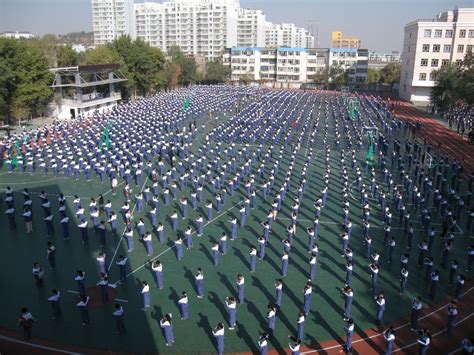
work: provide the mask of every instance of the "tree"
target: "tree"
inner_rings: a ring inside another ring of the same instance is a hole
[[[196,82],[197,69],[195,60],[191,57],[187,57],[181,50],[178,46],[171,46],[167,53],[168,55],[174,63],[178,64],[181,68],[180,82],[178,83],[181,85],[188,85]]]
[[[28,113],[34,116],[43,113],[53,94],[52,90],[49,86],[53,80],[53,75],[49,72],[47,60],[41,51],[34,48],[30,48],[24,47],[19,50],[17,58],[18,58],[17,65],[18,66],[17,77],[18,85],[15,91],[12,105],[14,110],[18,113],[16,116],[26,118]]]
[[[52,82],[53,76],[48,70],[48,63],[43,51],[36,47],[30,45],[26,41],[22,41],[11,39],[0,39],[0,113],[5,116],[8,123],[13,123],[14,118],[26,118],[31,115],[42,114],[52,95],[52,91],[49,86]]]
[[[240,76],[240,83],[241,83],[247,86],[248,85],[253,81],[253,75],[252,75],[248,72],[247,72]]]
[[[0,114],[6,117],[7,122],[10,122],[11,110],[11,105],[14,93],[16,89],[16,57],[20,43],[17,40],[0,38]]]
[[[129,85],[133,90],[134,96],[138,95],[145,95],[154,90],[159,85],[161,72],[163,67],[164,59],[161,50],[152,47],[139,38],[133,42],[129,36],[122,36],[110,44],[114,48],[121,58],[128,74],[127,78],[131,81]]]
[[[168,61],[165,65],[164,72],[164,76],[166,87],[172,89],[176,87],[179,83],[180,78],[181,74],[181,67],[176,63]]]
[[[461,101],[465,107],[465,112],[469,112],[474,105],[474,56],[472,52],[466,54],[461,67],[461,78],[457,90],[459,97]]]
[[[399,63],[390,63],[380,70],[380,81],[383,83],[392,85],[400,82],[401,70],[401,64]]]
[[[222,83],[226,82],[229,78],[231,71],[230,67],[222,64],[221,60],[216,60],[206,64],[206,68],[205,81],[211,84]]]
[[[380,70],[372,68],[369,68],[368,71],[368,84],[377,84],[380,82],[381,78]]]
[[[329,68],[328,75],[329,81],[333,84],[338,85],[342,85],[346,83],[347,81],[347,74],[343,67],[339,64],[333,63]]]
[[[431,100],[436,107],[442,112],[447,112],[456,105],[459,99],[459,94],[457,90],[461,79],[461,72],[460,67],[456,64],[447,64],[442,66],[439,70],[434,71],[435,85],[431,91]]]
[[[78,64],[78,56],[77,54],[70,45],[62,45],[58,47],[58,48],[56,56],[57,56],[57,67],[75,66]]]
[[[326,67],[321,70],[318,71],[314,74],[309,77],[313,82],[319,85],[327,85],[329,80],[329,71]]]
[[[125,65],[122,59],[118,53],[114,48],[109,45],[100,45],[95,48],[91,50],[86,51],[83,61],[80,63],[83,65],[106,64],[114,64]]]

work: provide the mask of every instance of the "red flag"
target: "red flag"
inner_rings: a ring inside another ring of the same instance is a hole
[[[39,138],[38,141],[38,145],[41,147],[43,147],[43,143],[42,138]]]
[[[46,137],[46,144],[50,145],[51,143],[51,136],[49,131]]]
[[[22,154],[26,154],[26,147],[24,143],[21,148],[21,150]]]

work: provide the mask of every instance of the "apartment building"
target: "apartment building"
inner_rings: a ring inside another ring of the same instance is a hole
[[[257,10],[240,8],[239,11],[237,26],[237,45],[243,47],[261,47],[265,46],[266,23],[265,16],[262,10],[256,9]]]
[[[314,49],[282,47],[268,48],[260,48],[236,47],[227,50],[223,57],[223,62],[231,67],[231,81],[236,82],[241,82],[243,81],[264,83],[269,86],[291,88],[298,88],[303,84],[313,81],[312,76],[326,68],[328,63],[328,49]]]
[[[92,8],[92,16],[94,36],[94,42],[96,45],[108,43],[121,36],[128,35],[135,39],[134,5],[133,0],[91,0]]]
[[[240,8],[240,0],[182,0],[166,1],[161,3],[149,2],[133,4],[133,0],[92,0],[93,23],[95,44],[101,44],[109,42],[125,34],[142,39],[151,45],[159,48],[166,52],[171,46],[179,46],[186,55],[201,56],[208,60],[216,59],[223,53],[224,49],[236,46],[243,47],[263,47],[268,45],[292,47],[313,47],[314,38],[308,31],[293,24],[283,24],[275,25],[266,21],[265,15],[262,10]]]
[[[369,53],[368,62],[368,67],[370,68],[377,69],[381,69],[390,63],[401,63],[401,53],[395,51],[387,53],[370,51]]]
[[[310,32],[303,28],[295,26],[294,24],[285,23],[279,24],[274,24],[270,22],[266,22],[265,47],[280,47],[303,48],[314,48],[314,36]]]
[[[404,29],[404,39],[400,85],[400,97],[419,105],[427,105],[430,100],[431,88],[435,85],[434,72],[444,65],[450,63],[460,63],[468,52],[472,51],[474,43],[474,8],[457,8],[452,11],[441,12],[435,19],[413,21],[407,24]]]
[[[357,49],[361,47],[361,40],[358,38],[347,38],[343,37],[343,33],[339,31],[333,31],[331,37],[331,44],[332,48],[355,48]]]
[[[368,71],[368,61],[369,53],[367,49],[345,48],[331,48],[329,51],[328,63],[330,67],[332,64],[339,65],[345,70],[348,75],[348,85],[363,85],[367,83]]]

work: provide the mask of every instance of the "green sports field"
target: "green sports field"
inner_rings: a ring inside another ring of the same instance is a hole
[[[230,235],[230,215],[238,216],[239,203],[247,196],[243,186],[219,211],[213,211],[213,219],[205,224],[203,237],[193,234],[194,248],[184,251],[184,258],[178,263],[173,245],[176,235],[172,230],[169,217],[173,210],[179,211],[179,196],[189,197],[190,188],[178,193],[178,197],[167,208],[161,202],[158,220],[164,224],[166,242],[161,246],[154,237],[154,256],[148,258],[144,247],[135,237],[135,251],[127,254],[126,241],[107,233],[107,264],[112,263],[109,280],[115,284],[120,276],[114,261],[119,254],[129,258],[127,281],[116,285],[116,299],[124,308],[127,334],[118,336],[112,315],[114,303],[94,308],[90,311],[91,325],[82,326],[77,303],[77,288],[74,278],[77,268],[86,271],[86,287],[93,288],[100,277],[96,257],[101,250],[97,236],[91,227],[89,245],[83,245],[72,205],[73,195],[80,196],[87,211],[89,198],[102,194],[112,202],[114,211],[118,213],[124,201],[121,192],[113,197],[108,183],[101,184],[96,177],[90,182],[69,178],[2,172],[0,176],[0,188],[13,187],[17,207],[24,201],[19,192],[26,187],[33,193],[34,235],[27,235],[21,218],[17,217],[17,229],[11,232],[5,215],[0,216],[2,261],[0,272],[0,292],[2,296],[2,311],[0,315],[0,326],[16,330],[19,309],[26,305],[37,320],[32,335],[66,344],[73,344],[102,349],[133,352],[210,353],[215,351],[211,329],[219,322],[227,323],[227,314],[224,304],[225,297],[237,294],[235,280],[239,272],[245,276],[245,304],[237,306],[237,329],[225,332],[225,351],[256,351],[259,334],[267,329],[266,313],[268,304],[274,301],[274,280],[280,277],[280,259],[283,249],[280,240],[286,238],[286,227],[290,224],[292,200],[300,178],[299,174],[308,155],[311,130],[307,127],[290,128],[294,136],[303,131],[303,141],[297,155],[289,191],[270,235],[265,261],[257,261],[256,273],[249,273],[249,250],[263,230],[259,223],[265,220],[274,195],[283,182],[290,161],[291,147],[284,145],[284,156],[272,192],[265,201],[257,190],[257,207],[252,210],[245,226],[238,229],[237,241],[228,241],[228,254],[220,257],[218,267],[213,266],[210,250],[212,241],[217,240],[223,231]],[[313,344],[330,339],[343,340],[343,300],[339,293],[345,278],[345,259],[341,257],[342,207],[340,151],[332,147],[330,157],[331,174],[328,199],[320,217],[318,271],[315,279],[311,311],[306,320],[304,344]],[[326,168],[323,141],[323,130],[319,129],[313,147],[313,156],[308,167],[306,189],[300,207],[296,236],[290,256],[290,264],[284,287],[282,307],[278,312],[274,336],[270,341],[271,346],[278,349],[287,348],[287,335],[296,335],[298,313],[303,304],[303,289],[309,270],[306,228],[311,227],[314,215],[313,202],[319,197]],[[384,322],[398,319],[409,314],[412,296],[420,294],[428,304],[428,283],[423,280],[424,272],[416,266],[416,244],[421,240],[423,232],[418,213],[414,216],[415,236],[411,253],[410,272],[407,291],[404,296],[399,296],[399,260],[405,238],[396,215],[391,230],[397,241],[393,264],[387,264],[383,246],[383,220],[379,205],[371,201],[371,233],[375,247],[381,254],[378,288],[385,291],[387,303]],[[351,191],[351,219],[354,226],[350,244],[354,252],[354,271],[353,278],[354,300],[351,317],[356,321],[356,331],[359,335],[374,325],[376,308],[373,293],[370,289],[369,261],[365,259],[365,249],[362,245],[361,211],[358,191]],[[48,192],[54,214],[58,207],[57,196],[60,192],[67,196],[67,209],[72,221],[70,225],[71,240],[63,240],[61,227],[55,214],[55,237],[48,238],[39,199],[34,195],[42,190]],[[196,117],[199,126],[206,124],[192,145],[195,152],[200,145],[205,133],[231,117],[222,112],[215,121],[202,116]],[[175,344],[167,348],[158,321],[166,313],[173,313]],[[54,321],[47,300],[53,287],[61,291],[62,318]],[[165,287],[159,291],[147,262],[151,259],[161,260],[163,267]],[[188,291],[191,317],[185,321],[180,320],[177,300],[182,291]],[[465,268],[465,250],[468,244],[459,228],[454,254],[460,263],[461,271]],[[46,269],[44,288],[38,289],[30,271],[34,261],[39,261]],[[194,221],[199,214],[206,216],[204,201],[195,211],[189,208],[189,219],[178,221],[181,234],[189,224],[195,231]],[[204,270],[205,298],[196,298],[193,275],[199,266]],[[151,284],[151,310],[142,312],[141,283],[145,279]],[[57,250],[57,270],[49,270],[46,258],[46,243],[52,240]],[[442,270],[436,301],[447,294],[447,270]],[[313,124],[319,116],[321,128],[326,116],[333,117],[324,104],[318,114],[316,107],[310,119]],[[442,243],[436,239],[434,247],[435,266],[440,266]],[[328,121],[328,142],[333,142],[335,122],[331,117]],[[134,212],[135,222],[142,215],[151,231],[146,206],[143,213]],[[143,179],[142,186],[133,186],[133,194],[151,184],[148,179]],[[362,168],[367,151],[365,147],[357,154]],[[433,212],[432,223],[440,230],[441,219]],[[355,179],[347,156],[346,160],[351,182]],[[202,200],[212,199],[211,191],[205,189]],[[274,148],[277,153],[283,142],[279,142]],[[365,175],[364,182],[369,186],[369,176]],[[334,96],[324,95],[327,100],[334,100]],[[257,146],[252,144],[250,151],[256,150]],[[306,108],[303,116],[309,114]],[[99,298],[93,304],[100,304]]]

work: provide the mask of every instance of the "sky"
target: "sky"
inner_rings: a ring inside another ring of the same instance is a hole
[[[454,9],[456,7],[473,7],[474,0],[240,0],[241,7],[263,9],[267,20],[276,23],[285,22],[312,29],[315,33],[317,27],[319,47],[329,47],[331,31],[342,31],[345,37],[359,37],[362,41],[362,47],[370,50],[384,52],[401,51],[403,43],[403,28],[406,23],[418,19],[432,19],[440,12]],[[63,34],[76,31],[92,31],[91,0],[0,0],[0,32],[7,31],[28,31],[40,36],[46,33]]]

